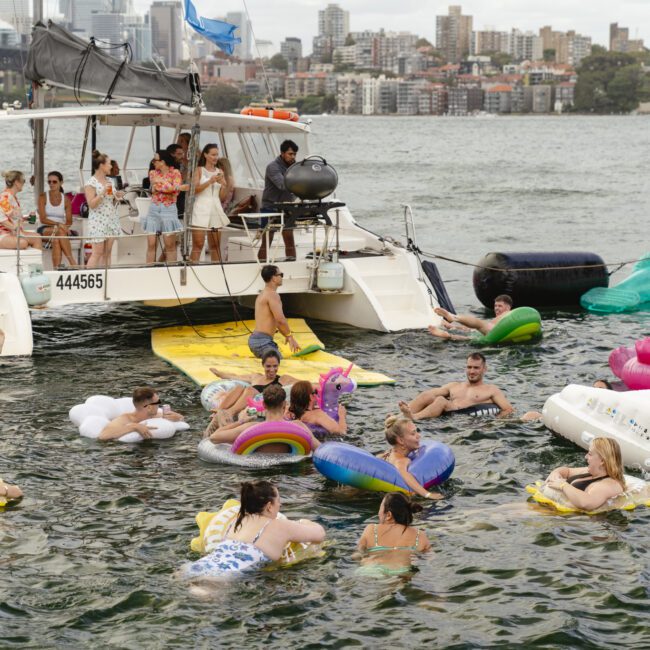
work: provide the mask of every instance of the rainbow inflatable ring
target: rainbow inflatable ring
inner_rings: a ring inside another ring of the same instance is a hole
[[[240,434],[234,442],[230,450],[233,454],[246,456],[255,453],[259,448],[268,444],[281,443],[288,445],[290,449],[289,454],[294,455],[307,456],[312,452],[311,436],[303,427],[294,422],[288,421],[266,421],[250,427]]]
[[[366,451],[345,443],[337,442],[327,442],[317,448],[313,456],[313,462],[318,471],[326,477],[339,483],[363,489],[381,492],[390,492],[397,491],[410,494],[411,490],[407,486],[396,467]],[[452,473],[455,465],[455,457],[449,446],[436,441],[425,441],[416,452],[411,455],[412,459],[408,470],[425,489],[442,483],[448,479]]]

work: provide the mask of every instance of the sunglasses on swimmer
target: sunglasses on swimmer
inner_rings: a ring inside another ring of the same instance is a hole
[[[147,406],[155,405],[159,405],[161,402],[160,397],[158,400],[154,402],[150,402]]]

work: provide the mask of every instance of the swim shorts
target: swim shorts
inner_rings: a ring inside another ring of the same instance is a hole
[[[250,336],[248,340],[249,350],[258,358],[262,358],[265,353],[271,350],[276,351],[281,360],[282,356],[279,349],[272,336],[265,333],[254,331]]]

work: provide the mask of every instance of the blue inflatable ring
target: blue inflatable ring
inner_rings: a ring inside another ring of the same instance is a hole
[[[363,489],[384,492],[398,492],[411,493],[396,467],[366,451],[346,443],[336,442],[326,442],[318,447],[313,455],[313,462],[318,471],[326,477],[339,483]],[[425,489],[442,483],[450,477],[455,465],[455,457],[449,446],[436,441],[425,441],[413,455],[408,470]]]

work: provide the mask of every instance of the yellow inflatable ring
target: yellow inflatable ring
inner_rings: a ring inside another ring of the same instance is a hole
[[[195,517],[199,530],[199,535],[191,540],[190,546],[192,551],[204,554],[209,554],[224,537],[230,526],[235,520],[239,512],[240,502],[235,499],[228,499],[218,512],[199,512]],[[282,556],[274,565],[290,566],[308,559],[322,557],[325,553],[322,544],[291,542],[285,548]],[[278,518],[287,518],[280,513]]]
[[[533,500],[541,504],[551,506],[561,513],[582,513],[593,515],[614,510],[631,510],[641,505],[650,506],[650,483],[635,477],[624,475],[627,490],[618,496],[611,499],[595,510],[585,511],[578,508],[567,499],[562,492],[551,488],[542,481],[538,481],[534,484],[526,486],[526,490],[531,496]]]

